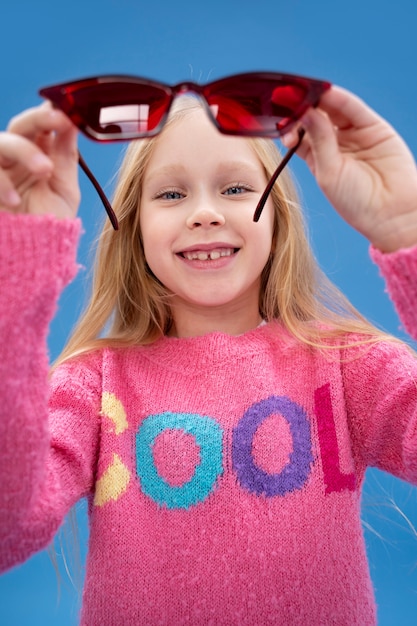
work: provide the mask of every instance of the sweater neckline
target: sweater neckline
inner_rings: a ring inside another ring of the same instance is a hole
[[[220,363],[234,361],[266,350],[265,344],[270,342],[273,337],[275,342],[288,343],[288,334],[278,322],[272,322],[261,325],[240,335],[231,335],[218,331],[214,331],[204,335],[186,338],[181,338],[164,336],[149,345],[138,348],[143,356],[153,362],[157,361],[164,366],[177,368],[183,366],[188,369],[190,364],[197,369],[212,367]]]

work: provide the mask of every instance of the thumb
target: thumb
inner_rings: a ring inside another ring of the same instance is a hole
[[[299,151],[299,155],[306,160],[309,167],[316,178],[318,183],[322,188],[326,188],[326,181],[334,179],[340,170],[342,162],[337,136],[337,131],[331,122],[327,114],[320,109],[311,108],[304,115],[301,120],[301,125],[306,131],[306,135],[303,141],[302,149]]]
[[[59,166],[64,167],[70,167],[76,165],[78,161],[78,148],[77,143],[78,131],[72,124],[61,131],[56,133],[54,143],[54,154],[55,160],[59,162]]]
[[[66,181],[70,185],[77,185],[78,160],[79,156],[77,143],[78,131],[72,124],[62,131],[56,133],[53,146],[52,154],[55,165],[54,174],[56,178],[62,181]]]

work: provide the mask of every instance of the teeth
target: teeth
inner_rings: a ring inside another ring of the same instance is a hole
[[[204,251],[196,251],[184,252],[183,255],[186,259],[191,260],[198,260],[203,261],[212,260],[216,260],[222,257],[231,256],[235,250],[231,248],[225,248],[223,249],[216,249],[208,252]]]

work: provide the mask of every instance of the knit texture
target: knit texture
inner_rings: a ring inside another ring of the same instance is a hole
[[[1,254],[1,406],[0,507],[1,569],[10,568],[49,543],[69,508],[83,495],[89,498],[90,540],[81,621],[82,626],[199,625],[374,625],[377,619],[360,520],[360,492],[367,466],[378,467],[417,483],[417,363],[407,348],[393,342],[345,349],[325,354],[300,345],[275,322],[236,337],[218,333],[187,339],[163,338],[149,346],[115,350],[105,349],[64,363],[48,383],[45,338],[60,290],[75,272],[75,251],[79,224],[69,221],[12,219],[0,214]],[[414,309],[416,251],[383,256],[383,270],[395,302],[411,332],[417,333]],[[6,265],[11,258],[13,275]]]

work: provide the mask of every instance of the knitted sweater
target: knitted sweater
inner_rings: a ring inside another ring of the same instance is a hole
[[[49,543],[68,510],[81,496],[89,499],[90,539],[81,621],[84,626],[190,625],[260,625],[363,626],[375,624],[375,606],[360,521],[360,494],[366,468],[371,465],[417,483],[417,364],[409,350],[393,341],[323,353],[298,344],[277,323],[267,324],[238,337],[215,333],[189,339],[163,338],[150,346],[101,350],[60,365],[49,383],[45,340],[59,293],[74,274],[79,222],[42,217],[0,215],[0,347],[0,442],[0,568],[4,570],[20,562]],[[388,255],[372,252],[387,279],[389,291],[409,332],[417,334],[417,248]]]

